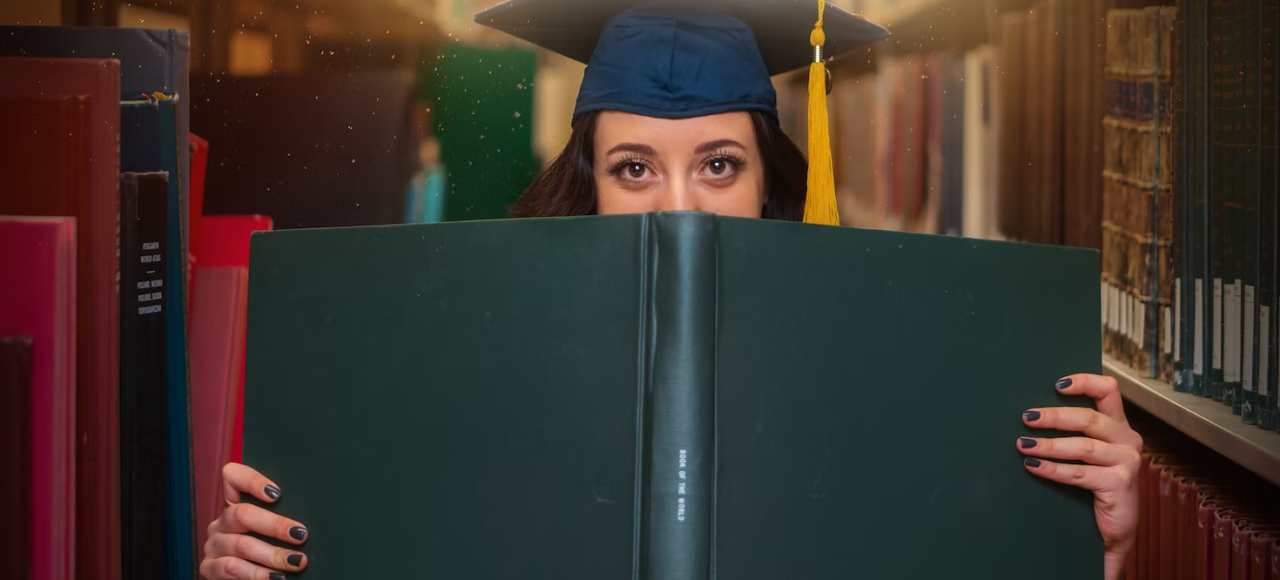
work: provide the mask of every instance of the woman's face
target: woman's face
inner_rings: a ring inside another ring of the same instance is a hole
[[[745,113],[727,113],[689,119],[671,120],[610,111],[600,114],[594,136],[594,175],[598,199],[598,213],[603,215],[645,213],[653,211],[700,211],[731,216],[759,218],[765,201],[763,167],[750,116]]]

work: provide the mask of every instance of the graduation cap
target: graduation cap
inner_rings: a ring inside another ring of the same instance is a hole
[[[587,64],[573,118],[590,111],[613,110],[660,118],[681,119],[734,111],[760,111],[777,117],[776,94],[769,77],[809,66],[809,183],[804,222],[838,225],[826,108],[827,80],[823,52],[834,56],[889,36],[885,29],[820,0],[510,0],[477,14],[475,21]]]

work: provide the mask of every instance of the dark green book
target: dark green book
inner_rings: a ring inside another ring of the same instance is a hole
[[[811,578],[934,578],[942,566],[950,577],[981,577],[1100,578],[1103,552],[1089,492],[1027,474],[1015,442],[1025,434],[1023,411],[1052,405],[1091,406],[1093,401],[1059,394],[1053,382],[1070,373],[1101,371],[1099,333],[1090,315],[1099,308],[1097,251],[681,213],[281,231],[253,234],[243,458],[285,490],[276,510],[308,525],[309,577],[742,579]]]
[[[1246,0],[1244,15],[1241,19],[1243,39],[1239,52],[1243,71],[1243,85],[1236,91],[1240,98],[1239,114],[1240,154],[1243,169],[1238,178],[1240,186],[1243,250],[1244,307],[1243,312],[1243,355],[1241,389],[1237,391],[1233,404],[1233,411],[1241,415],[1245,424],[1254,425],[1257,421],[1257,389],[1258,355],[1257,324],[1258,314],[1256,290],[1259,283],[1259,202],[1261,126],[1260,109],[1260,47],[1259,26],[1261,5],[1259,0]]]
[[[1211,142],[1209,158],[1210,174],[1209,204],[1211,252],[1210,270],[1212,309],[1209,331],[1212,335],[1212,368],[1210,372],[1210,397],[1221,402],[1229,371],[1230,349],[1225,343],[1230,330],[1227,325],[1230,300],[1234,279],[1229,269],[1231,242],[1226,233],[1228,211],[1226,199],[1227,190],[1225,165],[1230,113],[1227,103],[1229,77],[1228,46],[1228,23],[1229,9],[1235,0],[1212,0],[1210,7],[1211,94],[1210,98],[1213,114],[1210,123],[1210,138]]]
[[[1175,20],[1172,43],[1174,53],[1171,60],[1173,67],[1171,78],[1173,152],[1172,156],[1173,176],[1173,214],[1172,265],[1174,277],[1171,338],[1173,373],[1171,379],[1174,391],[1191,393],[1194,379],[1190,362],[1192,349],[1188,348],[1192,334],[1193,313],[1191,295],[1192,279],[1190,233],[1192,203],[1189,191],[1190,181],[1189,162],[1191,158],[1188,145],[1189,136],[1188,111],[1190,98],[1188,21],[1190,9],[1185,0],[1178,2],[1178,14]]]
[[[1213,238],[1209,235],[1212,231],[1212,205],[1210,201],[1210,120],[1213,113],[1211,98],[1214,88],[1211,82],[1214,78],[1210,69],[1209,18],[1208,5],[1203,2],[1190,2],[1191,14],[1188,22],[1190,81],[1192,94],[1188,105],[1190,122],[1188,139],[1191,158],[1189,162],[1188,188],[1192,206],[1190,232],[1190,259],[1193,278],[1192,339],[1193,375],[1192,394],[1206,398],[1211,395],[1212,363],[1215,342],[1212,327],[1214,319],[1214,285],[1211,277]]]
[[[1245,235],[1241,174],[1244,170],[1242,115],[1243,72],[1242,53],[1244,42],[1244,22],[1247,0],[1229,0],[1225,24],[1226,36],[1224,78],[1225,82],[1223,103],[1226,110],[1226,118],[1224,152],[1226,169],[1223,173],[1223,195],[1226,214],[1223,219],[1224,255],[1225,269],[1223,273],[1224,295],[1224,354],[1228,357],[1224,362],[1224,377],[1222,399],[1224,405],[1237,411],[1237,400],[1241,391],[1243,288],[1244,253]]]
[[[1280,94],[1280,0],[1262,0],[1260,14],[1260,94],[1261,150],[1259,191],[1261,288],[1260,299],[1260,322],[1263,329],[1260,333],[1260,366],[1258,396],[1258,426],[1264,429],[1276,429],[1279,412],[1277,408],[1277,335],[1276,306],[1278,276],[1277,263],[1277,211],[1280,207],[1280,186],[1278,168],[1280,161],[1276,140],[1280,133],[1280,118],[1277,114]]]

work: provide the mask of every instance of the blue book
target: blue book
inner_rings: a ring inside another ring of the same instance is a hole
[[[63,58],[113,58],[120,61],[120,88],[123,100],[134,100],[156,92],[179,95],[177,122],[179,142],[186,143],[189,132],[189,72],[190,36],[189,31],[99,27],[9,26],[0,26],[0,56],[25,56]],[[183,146],[180,151],[181,171],[172,173],[170,180],[178,182],[184,211],[188,200],[190,161],[190,148]],[[185,232],[187,211],[182,212]],[[183,254],[189,245],[183,240]]]
[[[178,282],[186,280],[184,252],[165,252],[171,257],[165,267],[165,279],[175,282],[169,291],[164,293],[162,304],[169,314],[165,323],[166,353],[165,367],[167,430],[165,449],[167,462],[166,493],[166,535],[171,547],[164,551],[169,578],[190,578],[195,568],[193,483],[191,459],[190,396],[187,376],[184,289]],[[187,150],[185,138],[179,146],[176,113],[181,97],[121,102],[121,172],[149,172],[164,171],[172,175],[178,174],[179,152]],[[176,182],[169,180],[166,237],[170,240],[182,240],[183,230],[181,195]]]

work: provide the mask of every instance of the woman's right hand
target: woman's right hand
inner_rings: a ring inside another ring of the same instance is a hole
[[[230,462],[222,470],[224,495],[228,505],[219,518],[208,526],[208,539],[204,547],[204,558],[198,569],[203,580],[285,580],[284,572],[298,572],[307,566],[307,557],[299,551],[280,548],[247,534],[251,532],[296,545],[304,544],[308,532],[301,523],[278,515],[254,505],[240,502],[242,493],[247,493],[267,503],[273,503],[279,499],[281,492],[279,487],[250,467]]]

